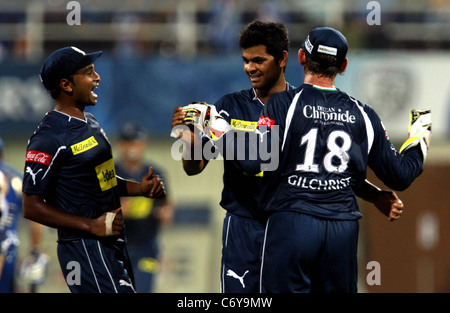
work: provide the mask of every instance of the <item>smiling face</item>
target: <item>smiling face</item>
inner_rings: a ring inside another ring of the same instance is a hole
[[[94,89],[98,87],[101,79],[99,75],[95,71],[94,63],[89,65],[79,70],[72,75],[73,81],[73,85],[72,89],[74,101],[85,106],[92,106],[96,105],[98,96],[94,93]]]
[[[273,56],[267,53],[266,46],[264,45],[259,45],[248,48],[242,50],[242,57],[244,64],[244,70],[248,76],[253,87],[257,90],[263,90],[267,92],[271,89],[275,87],[276,83],[283,77],[283,67],[286,66],[283,60],[277,62]]]

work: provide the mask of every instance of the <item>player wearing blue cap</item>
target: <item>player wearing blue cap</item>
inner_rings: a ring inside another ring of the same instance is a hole
[[[265,171],[252,173],[234,160],[224,160],[224,169],[222,198],[220,204],[226,211],[223,227],[222,248],[221,285],[222,292],[259,292],[260,284],[260,264],[261,250],[267,216],[267,212],[262,210],[262,201]],[[281,23],[254,21],[247,26],[242,33],[240,39],[244,69],[250,80],[253,88],[226,95],[214,104],[218,113],[236,130],[245,131],[249,137],[259,141],[257,127],[260,114],[268,100],[273,94],[288,90],[293,91],[294,87],[286,82],[284,74],[288,58],[289,41],[286,27]],[[381,191],[367,182],[364,191],[359,195],[377,204],[379,209],[386,212],[392,210],[390,218],[397,219],[401,213],[401,202],[394,193]],[[185,171],[191,175],[200,173],[209,162],[204,158],[196,159],[189,156],[190,149],[186,149],[183,164]],[[172,123],[172,127],[185,123],[186,114],[181,107],[175,109]],[[206,137],[202,137],[205,145]]]
[[[380,119],[373,109],[336,88],[334,84],[336,75],[344,72],[348,63],[346,56],[348,46],[345,37],[336,29],[321,27],[310,32],[298,54],[300,64],[304,66],[304,84],[295,90],[278,93],[271,97],[264,108],[258,124],[261,135],[258,141],[247,142],[253,149],[261,141],[267,144],[269,151],[278,151],[277,169],[265,172],[261,203],[264,210],[270,214],[266,227],[262,256],[261,275],[261,292],[357,292],[357,249],[360,213],[355,194],[365,180],[367,167],[371,168],[380,179],[389,187],[400,191],[406,189],[423,170],[423,163],[426,157],[432,120],[426,121],[427,115],[413,112],[420,117],[414,117],[415,124],[410,127],[410,137],[398,152],[392,144]],[[262,158],[253,160],[238,160],[236,165],[254,173],[266,168]],[[241,144],[244,140],[229,140],[234,135],[230,132],[221,138],[224,156],[235,143]],[[271,137],[277,130],[279,135]]]
[[[100,125],[93,115],[84,111],[85,107],[97,105],[97,96],[93,90],[98,87],[101,79],[95,70],[93,62],[100,56],[101,52],[87,53],[75,47],[65,47],[54,52],[47,58],[41,69],[40,76],[43,84],[50,93],[55,102],[53,111],[47,113],[28,143],[23,184],[23,201],[24,217],[58,229],[58,256],[61,268],[69,289],[73,292],[134,292],[132,271],[126,248],[126,240],[119,196],[142,196],[158,198],[164,196],[164,186],[158,176],[153,176],[152,167],[139,183],[124,180],[116,175],[110,142]]]

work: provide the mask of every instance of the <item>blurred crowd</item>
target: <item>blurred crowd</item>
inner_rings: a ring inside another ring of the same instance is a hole
[[[209,54],[223,54],[237,51],[236,39],[242,26],[256,19],[274,20],[285,23],[290,31],[291,43],[292,48],[298,48],[305,31],[315,26],[326,25],[339,28],[346,33],[351,45],[357,49],[449,49],[450,43],[448,28],[450,24],[450,1],[446,0],[380,0],[376,1],[362,0],[301,1],[289,0],[277,1],[237,0],[143,1],[132,0],[124,1],[80,1],[80,11],[75,12],[66,7],[67,1],[58,0],[36,1],[17,0],[9,4],[0,4],[0,60],[10,59],[29,60],[38,59],[47,53],[69,42],[88,49],[100,49],[114,54],[119,57],[147,57],[153,55],[171,56]],[[80,13],[81,26],[68,26],[66,17],[69,13]],[[380,25],[368,25],[366,19],[370,12],[380,15]]]

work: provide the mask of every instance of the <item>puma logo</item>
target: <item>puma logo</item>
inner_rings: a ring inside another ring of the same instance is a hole
[[[227,274],[227,276],[230,276],[239,280],[243,287],[244,289],[245,287],[244,281],[244,277],[249,271],[250,270],[246,270],[244,274],[241,276],[237,275],[235,272],[230,269],[228,269]]]
[[[37,174],[41,171],[43,170],[41,169],[40,169],[35,173],[33,173],[32,169],[28,166],[27,165],[26,172],[27,173],[28,173],[32,176],[33,184],[34,186],[36,183],[35,179]]]
[[[119,282],[120,286],[125,286],[130,287],[134,292],[134,288],[132,284],[133,283],[128,282],[123,279],[120,279]]]
[[[260,139],[260,142],[263,142],[263,138],[264,134],[268,133],[268,130],[267,130],[263,132],[261,132],[258,128],[257,130],[256,128],[255,133],[257,133]]]
[[[227,116],[229,116],[229,113],[227,111],[223,110],[221,110],[221,111],[217,113],[220,115],[222,115],[222,113],[226,115]]]

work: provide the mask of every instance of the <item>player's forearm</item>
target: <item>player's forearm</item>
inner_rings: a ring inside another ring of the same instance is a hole
[[[183,168],[187,175],[192,176],[190,175],[195,175],[201,173],[205,167],[207,163],[203,158],[200,160],[187,160],[183,158],[182,163],[183,161]]]
[[[375,202],[378,196],[382,190],[367,180],[365,180],[361,187],[357,192],[357,196],[368,202]]]
[[[91,228],[91,219],[73,215],[63,211],[49,204],[42,200],[41,196],[37,195],[28,195],[24,192],[23,197],[23,216],[25,218],[44,225],[55,228],[68,228],[75,229],[87,232],[90,232]]]

